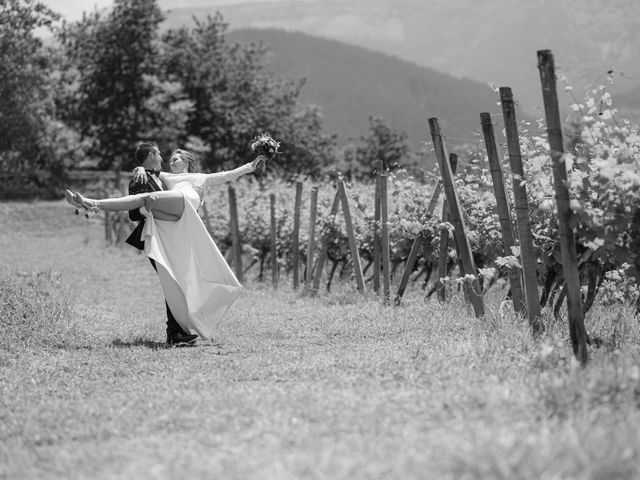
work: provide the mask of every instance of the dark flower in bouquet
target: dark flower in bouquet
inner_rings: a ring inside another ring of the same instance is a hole
[[[258,176],[262,176],[266,169],[266,160],[272,158],[276,154],[281,152],[277,151],[281,143],[273,139],[268,133],[264,133],[255,138],[251,145],[251,150],[260,157],[263,157],[256,166],[255,173]]]

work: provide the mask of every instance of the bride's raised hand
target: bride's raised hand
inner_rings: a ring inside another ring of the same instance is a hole
[[[265,172],[266,168],[266,160],[269,158],[265,155],[258,155],[251,164],[253,168],[254,173],[258,176],[262,176]]]
[[[134,183],[139,183],[146,184],[148,180],[147,181],[147,177],[145,169],[143,166],[138,166],[134,168],[133,173],[133,179]]]

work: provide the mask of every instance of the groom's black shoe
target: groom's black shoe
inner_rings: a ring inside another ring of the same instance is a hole
[[[193,346],[198,336],[197,334],[183,334],[179,333],[177,334],[167,335],[167,344],[171,346]]]

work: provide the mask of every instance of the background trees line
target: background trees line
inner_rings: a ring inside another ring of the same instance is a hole
[[[159,31],[164,17],[155,0],[115,0],[111,11],[86,13],[79,22],[66,23],[54,12],[35,0],[9,0],[0,6],[1,34],[0,90],[3,100],[0,106],[0,172],[26,172],[29,183],[55,189],[64,182],[66,172],[75,167],[127,170],[133,166],[132,149],[137,142],[150,139],[158,142],[165,151],[181,146],[199,152],[202,170],[213,171],[230,167],[249,157],[249,142],[258,133],[267,131],[283,141],[282,154],[271,167],[281,174],[303,174],[316,177],[338,170],[350,177],[365,177],[382,161],[388,167],[416,162],[416,154],[411,153],[406,134],[395,129],[379,117],[370,117],[370,134],[339,148],[334,134],[325,132],[321,107],[300,103],[299,96],[305,80],[279,78],[268,70],[266,45],[230,43],[226,40],[227,26],[220,14],[196,21],[195,27]]]

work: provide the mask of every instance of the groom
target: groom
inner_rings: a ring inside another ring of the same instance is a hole
[[[163,190],[162,184],[158,176],[161,170],[162,158],[157,144],[150,142],[140,143],[135,152],[135,159],[137,164],[144,167],[147,175],[147,181],[144,183],[136,183],[132,180],[129,185],[129,194],[136,194]],[[189,334],[183,330],[176,320],[166,301],[165,302],[167,315],[166,329],[167,337],[166,343],[171,346],[193,346],[198,335]],[[129,218],[133,221],[139,223],[125,242],[140,250],[144,250],[144,241],[142,238],[142,233],[144,226],[146,210],[143,206],[141,208],[129,211]],[[150,259],[151,264],[157,273],[157,268],[154,260]]]

